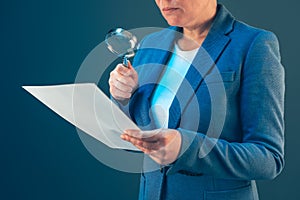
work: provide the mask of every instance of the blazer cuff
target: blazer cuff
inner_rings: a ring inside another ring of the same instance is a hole
[[[167,172],[167,175],[171,175],[177,173],[185,174],[187,175],[191,174],[193,176],[199,174],[203,175],[195,165],[196,164],[198,159],[199,159],[198,151],[199,147],[199,144],[203,142],[205,136],[204,134],[200,134],[196,132],[186,130],[179,128],[180,129],[176,129],[180,132],[182,138],[181,147],[179,154],[179,155],[176,161],[170,165],[170,167]]]

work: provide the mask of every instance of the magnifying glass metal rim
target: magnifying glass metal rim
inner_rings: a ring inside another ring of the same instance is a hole
[[[126,30],[122,28],[114,28],[116,29],[112,29],[106,34],[105,41],[109,50],[113,53],[123,58],[123,65],[126,67],[128,67],[128,58],[132,57],[135,55],[134,51],[137,45],[137,38],[133,34]],[[115,50],[112,46],[109,41],[109,37],[110,38],[114,36],[121,36],[127,39],[130,43],[131,48],[129,50],[128,48],[126,52],[121,52],[121,53]]]

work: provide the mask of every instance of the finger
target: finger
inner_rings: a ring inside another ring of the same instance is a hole
[[[156,130],[146,131],[141,131],[140,133],[143,137],[145,140],[146,141],[154,141],[159,140],[164,137],[163,136],[164,129],[154,129]]]
[[[132,72],[131,72],[133,68],[132,69],[132,65],[131,68],[124,67],[124,65],[122,64],[118,64],[116,68],[115,69],[116,72],[124,76],[128,76],[127,77],[131,76]]]
[[[125,68],[123,64],[118,64],[116,68],[116,71],[121,74],[125,76],[130,76],[134,78],[135,79],[137,79],[137,73],[133,67],[130,61],[128,61],[128,69],[126,66]]]
[[[133,145],[141,147],[152,151],[156,151],[162,148],[159,141],[151,142],[153,141],[149,142],[145,141],[142,139],[137,138],[130,136],[126,134],[122,134],[121,137],[122,139],[132,143]]]
[[[121,75],[118,75],[120,76],[117,76],[113,79],[115,79],[119,82],[131,88],[131,90],[133,90],[132,87],[133,88],[138,84],[132,79],[134,78],[125,76]]]
[[[128,67],[129,69],[133,69],[133,67],[130,61],[128,59]]]
[[[130,61],[128,61],[128,66],[127,70],[128,68],[131,72],[131,73],[135,71],[135,70],[132,65]]]
[[[133,78],[131,77],[127,77],[120,74],[114,71],[113,70],[110,74],[110,77],[108,81],[109,85],[110,86],[114,86],[125,92],[130,92],[132,93],[135,88],[136,90],[137,85],[137,81],[133,80]]]
[[[120,136],[122,139],[132,143],[135,145],[138,144],[141,146],[143,142],[141,139],[131,136],[130,136],[126,134],[121,134],[121,136]]]
[[[122,139],[131,143],[136,146],[137,145],[143,147],[143,141],[140,140],[140,139],[133,137],[132,137],[128,135],[125,134],[121,135],[121,137]]]
[[[145,153],[149,153],[149,150],[137,144],[132,144],[134,145],[139,149]],[[124,140],[128,142],[132,141],[130,140],[130,136],[126,135],[127,134],[122,134],[120,137]]]
[[[137,129],[126,129],[124,132],[124,134],[132,137],[139,138],[141,139],[142,138],[141,131]]]
[[[145,141],[155,141],[159,140],[163,136],[163,132],[162,129],[158,129],[149,131],[142,131],[135,129],[128,129],[124,131],[124,133],[130,136],[142,139]]]
[[[128,69],[130,69],[130,74],[129,75],[135,79],[136,81],[138,77],[138,75],[136,71],[131,64],[130,60],[128,63]]]
[[[110,89],[110,94],[116,99],[129,99],[131,97],[131,93],[126,92],[122,91],[117,88],[113,86],[111,86]]]
[[[112,86],[113,86],[124,92],[126,92],[131,93],[133,90],[133,88],[129,85],[123,83],[119,81],[115,78],[111,77],[109,80],[109,85]]]

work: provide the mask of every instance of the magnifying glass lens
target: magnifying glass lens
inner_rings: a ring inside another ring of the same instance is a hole
[[[115,28],[117,29],[110,30],[107,34],[105,38],[105,41],[109,50],[113,53],[117,55],[119,57],[123,57],[123,63],[126,67],[127,65],[127,59],[134,56],[134,51],[137,45],[137,40],[135,36],[131,33],[128,31],[121,28]]]

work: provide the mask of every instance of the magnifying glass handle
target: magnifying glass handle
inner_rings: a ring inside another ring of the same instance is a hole
[[[122,63],[124,67],[128,68],[128,59],[125,55],[123,58],[123,63]]]

